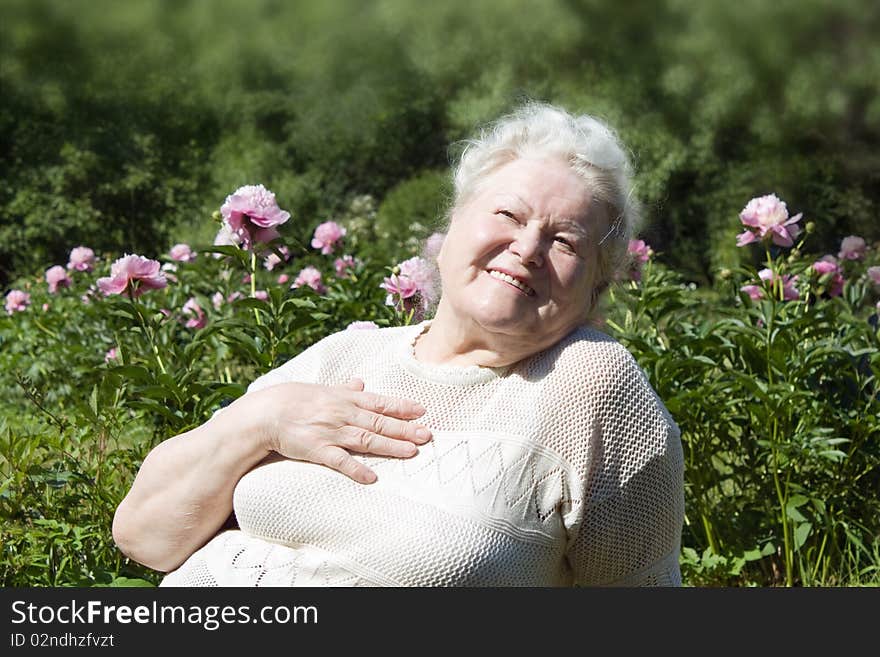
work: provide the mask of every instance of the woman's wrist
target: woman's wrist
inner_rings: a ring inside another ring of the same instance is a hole
[[[203,426],[206,430],[218,436],[225,451],[235,453],[239,462],[255,463],[260,461],[272,451],[269,438],[270,432],[267,426],[270,416],[262,407],[262,396],[252,395],[244,395],[215,415]]]

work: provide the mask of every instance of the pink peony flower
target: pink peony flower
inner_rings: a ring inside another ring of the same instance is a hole
[[[795,300],[799,298],[799,293],[795,285],[798,279],[798,276],[785,275],[782,277],[783,295],[783,300]],[[764,268],[759,273],[759,277],[765,281],[772,285],[779,279],[778,275],[769,268]]]
[[[30,295],[22,290],[11,290],[6,296],[5,306],[7,314],[11,315],[15,312],[20,312],[25,310],[30,303]]]
[[[740,288],[741,291],[745,293],[754,301],[761,300],[764,296],[763,290],[760,286],[754,285],[745,285]]]
[[[43,303],[42,306],[42,311],[45,312],[49,310],[50,306],[48,303]]]
[[[880,286],[880,266],[872,266],[867,269],[867,275],[874,285]]]
[[[158,261],[149,259],[142,256],[126,254],[111,265],[110,277],[99,278],[97,282],[98,287],[105,296],[121,293],[130,289],[134,297],[139,296],[149,289],[160,289],[166,287],[167,283],[165,276]]]
[[[386,299],[386,305],[392,306],[396,304],[394,298],[396,296],[403,300],[409,299],[419,294],[419,288],[415,281],[406,277],[393,273],[390,277],[386,277],[380,286],[388,292]]]
[[[653,249],[642,240],[630,240],[628,246],[628,252],[633,260],[638,263],[643,264],[647,262],[654,253]]]
[[[212,304],[215,310],[219,310],[224,302],[224,298],[222,293],[218,291],[218,292],[214,293],[211,298]]]
[[[195,260],[197,256],[197,253],[191,250],[190,246],[184,243],[178,243],[171,247],[169,252],[169,256],[172,260],[184,262],[191,262]]]
[[[423,251],[424,255],[426,259],[434,260],[439,253],[446,235],[440,232],[435,232],[427,238]]]
[[[240,292],[236,291],[229,294],[226,299],[228,303],[231,303],[239,299],[244,298],[244,295]]]
[[[218,246],[239,246],[240,240],[236,234],[232,231],[231,227],[224,223],[218,231],[213,241],[213,245]],[[220,258],[224,255],[217,253],[213,254],[213,258]]]
[[[423,258],[417,256],[408,259],[400,263],[400,275],[408,277],[417,283],[422,294],[433,299],[435,292],[435,278],[436,270],[433,265]]]
[[[95,257],[93,250],[87,247],[79,246],[71,250],[67,267],[68,269],[78,271],[91,271],[94,265]]]
[[[164,272],[167,280],[173,283],[177,283],[179,278],[172,272],[176,272],[178,268],[176,264],[170,263],[164,263],[161,268],[161,271]]]
[[[288,274],[282,274],[278,276],[277,283],[280,285],[286,284],[289,280],[289,278],[290,278]]]
[[[388,292],[385,305],[398,306],[405,312],[415,311],[414,317],[421,319],[435,298],[435,282],[436,270],[428,261],[423,258],[416,256],[401,263],[395,268],[398,273],[393,273],[390,277],[386,277],[380,286]]]
[[[190,297],[186,302],[182,308],[183,315],[188,318],[185,323],[186,328],[200,329],[205,327],[207,320],[204,312],[194,297]]]
[[[278,250],[284,255],[283,259],[273,252],[268,255],[264,260],[264,267],[270,271],[280,263],[289,259],[289,251],[287,247],[281,246]]]
[[[315,230],[311,245],[313,248],[320,249],[322,254],[326,255],[332,253],[336,243],[343,238],[347,230],[331,220],[320,224]]]
[[[372,321],[353,321],[347,326],[345,330],[362,330],[377,329],[380,327]]]
[[[227,197],[220,211],[229,232],[237,238],[237,242],[242,249],[250,249],[253,243],[267,243],[281,236],[275,227],[284,223],[290,218],[290,213],[279,208],[274,194],[261,185],[248,185],[239,188],[231,195]]]
[[[59,265],[55,265],[47,270],[45,274],[45,278],[48,285],[49,292],[53,294],[56,293],[58,287],[69,287],[73,281],[68,277],[66,269]]]
[[[107,363],[111,360],[117,360],[119,356],[118,353],[117,347],[112,347],[105,353],[104,362]]]
[[[334,266],[337,277],[343,278],[347,276],[350,269],[354,269],[357,263],[353,256],[349,255],[345,255],[341,258],[337,258],[334,262]]]
[[[865,240],[857,236],[848,236],[842,240],[838,258],[845,260],[860,260],[864,258],[867,248]]]
[[[642,240],[629,240],[627,251],[630,259],[629,263],[628,274],[630,279],[637,282],[641,281],[642,277],[642,267],[654,254],[653,249]]]
[[[845,281],[839,265],[833,256],[828,255],[813,264],[812,269],[816,272],[826,285],[826,289],[829,296],[834,297],[838,296],[842,293]]]
[[[319,294],[324,294],[326,289],[322,282],[322,275],[319,270],[312,266],[308,266],[299,272],[290,288],[293,289],[306,285],[314,290]]]
[[[756,241],[770,239],[777,245],[788,247],[793,246],[793,241],[800,232],[800,228],[795,224],[802,218],[802,212],[790,218],[785,203],[774,194],[751,199],[740,214],[740,221],[747,227],[746,231],[737,236],[737,246],[742,246]]]
[[[254,298],[265,301],[266,300],[268,300],[268,292],[265,290],[256,290],[254,293]]]

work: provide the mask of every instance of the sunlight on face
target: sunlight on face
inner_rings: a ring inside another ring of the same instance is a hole
[[[605,224],[605,212],[593,199],[583,180],[561,159],[520,158],[506,164],[488,176],[468,202],[454,211],[449,231],[438,258],[443,286],[443,303],[461,320],[474,324],[487,331],[525,337],[530,336],[543,347],[560,339],[586,319],[597,278],[597,238]]]

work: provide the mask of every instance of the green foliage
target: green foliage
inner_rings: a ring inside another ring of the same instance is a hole
[[[386,250],[392,249],[394,245],[403,242],[414,254],[420,245],[432,232],[445,230],[445,216],[451,204],[452,193],[450,175],[448,171],[429,171],[398,185],[387,193],[377,212],[375,232]]]
[[[71,272],[73,284],[50,294],[41,276],[16,282],[32,294],[28,310],[0,317],[0,415],[0,510],[0,581],[9,586],[128,586],[157,584],[159,575],[125,559],[112,544],[112,517],[147,452],[160,441],[204,423],[213,412],[244,393],[247,382],[284,362],[314,342],[356,320],[372,320],[383,326],[408,321],[386,305],[380,284],[387,271],[366,259],[340,277],[335,274],[332,257],[305,252],[291,239],[291,260],[267,271],[262,258],[234,247],[195,247],[199,254],[194,262],[168,262],[170,285],[135,298],[95,295],[94,280],[107,272],[109,261],[99,262],[94,273]],[[310,264],[322,269],[327,290],[320,296],[308,287],[288,289],[297,271]],[[366,222],[356,211],[371,208],[366,198],[346,214],[351,223]],[[198,304],[206,325],[186,326],[200,315],[185,310],[187,301]],[[290,276],[288,284],[277,283],[280,275]]]
[[[764,299],[754,302],[737,290],[758,276],[747,268],[729,277],[720,291],[701,290],[683,283],[680,276],[655,263],[645,268],[642,281],[613,291],[607,321],[615,335],[633,352],[681,428],[686,464],[686,520],[683,563],[693,582],[803,584],[841,585],[851,582],[855,572],[868,581],[876,581],[879,505],[876,493],[880,484],[880,343],[876,298],[862,265],[847,264],[848,283],[842,296],[828,298],[824,281],[811,272],[809,260],[779,258],[768,263],[779,273],[797,272],[801,301],[780,301],[780,288],[764,283]]]
[[[237,185],[261,181],[286,199],[294,216],[331,217],[344,213],[356,195],[370,194],[383,206],[387,193],[415,186],[448,164],[448,147],[526,96],[560,103],[607,118],[620,130],[638,165],[638,193],[646,208],[645,235],[688,280],[712,283],[719,268],[739,265],[742,253],[730,248],[730,221],[743,199],[773,191],[818,221],[817,250],[834,253],[841,235],[858,234],[876,241],[880,160],[880,47],[873,35],[880,30],[880,8],[865,0],[701,3],[666,0],[632,7],[605,0],[551,0],[539,6],[520,0],[477,4],[458,0],[425,6],[397,0],[375,3],[280,3],[270,0],[180,1],[171,10],[162,2],[9,0],[0,27],[0,82],[4,90],[0,121],[0,282],[62,258],[73,241],[103,252],[144,251],[174,234],[189,241],[207,241],[198,218]],[[426,197],[418,212],[442,211]],[[408,201],[392,216],[417,205]]]

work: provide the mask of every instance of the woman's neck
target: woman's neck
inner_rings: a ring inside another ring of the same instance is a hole
[[[503,333],[488,331],[471,320],[461,320],[445,310],[442,303],[428,330],[417,338],[414,347],[415,356],[421,362],[440,365],[469,366],[475,365],[483,367],[498,368],[506,367],[518,362],[544,349],[547,345],[537,345],[531,336],[516,336]]]

